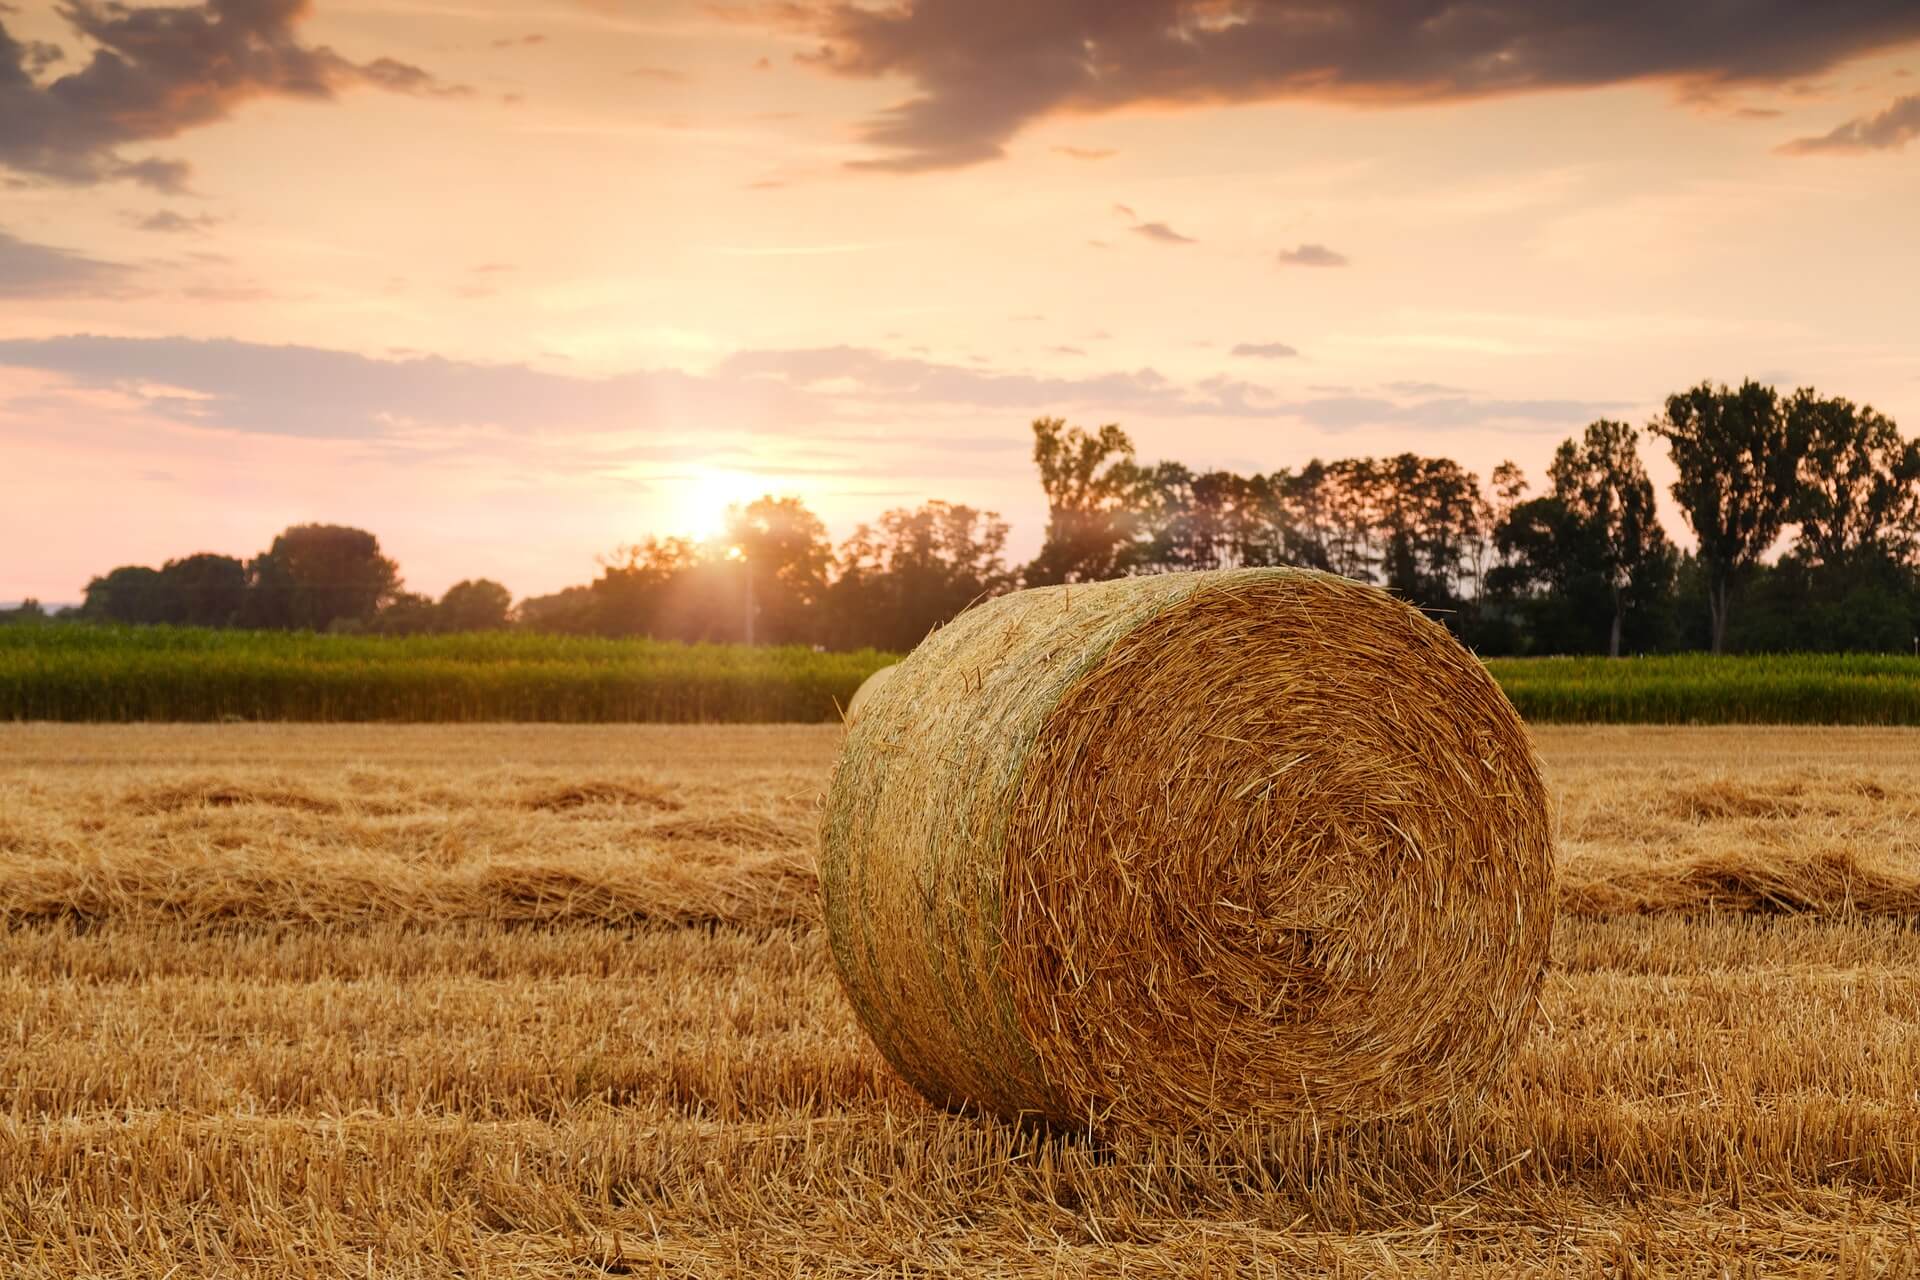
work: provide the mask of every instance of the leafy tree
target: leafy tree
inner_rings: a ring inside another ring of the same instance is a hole
[[[160,572],[160,589],[166,600],[166,620],[181,625],[216,627],[229,627],[241,614],[247,602],[248,575],[245,563],[234,557],[209,553],[200,553],[165,562]]]
[[[1524,623],[1518,647],[1525,651],[1551,653],[1592,652],[1600,646],[1595,620],[1606,615],[1609,599],[1600,529],[1571,508],[1565,497],[1552,493],[1514,503],[1499,520],[1494,535],[1498,563],[1487,573],[1486,587],[1490,598],[1517,613]]]
[[[1284,561],[1284,536],[1279,522],[1281,514],[1268,479],[1262,476],[1244,477],[1221,469],[1197,474],[1180,463],[1162,462],[1144,475],[1152,501],[1147,523],[1151,533],[1139,554],[1140,566],[1157,570],[1201,570],[1277,564]]]
[[[462,580],[448,589],[437,606],[437,625],[440,630],[452,632],[473,632],[504,629],[508,625],[512,602],[511,593],[502,584],[486,579]]]
[[[823,524],[798,498],[767,496],[728,511],[725,538],[726,552],[741,564],[746,596],[744,638],[750,643],[796,643],[812,641],[813,610],[824,594],[833,552]]]
[[[1451,460],[1405,454],[1371,465],[1367,470],[1381,563],[1389,587],[1413,602],[1429,609],[1446,610],[1452,623],[1465,601],[1479,547],[1488,537],[1489,512],[1476,477]]]
[[[1147,480],[1135,460],[1132,441],[1117,425],[1107,424],[1091,435],[1079,427],[1070,428],[1059,418],[1040,418],[1032,424],[1035,442],[1034,457],[1050,509],[1043,547],[1024,575],[1030,585],[1091,581],[1120,576],[1132,567]]]
[[[1699,559],[1706,574],[1713,652],[1724,652],[1730,597],[1736,586],[1775,542],[1789,518],[1799,460],[1794,434],[1775,390],[1747,380],[1735,391],[1706,383],[1667,398],[1664,415],[1648,428],[1667,440],[1678,476],[1671,490],[1697,538]]]
[[[1331,483],[1328,465],[1316,458],[1296,473],[1283,470],[1273,473],[1266,482],[1275,510],[1275,520],[1281,543],[1279,562],[1325,571],[1333,570],[1332,548],[1334,543]]]
[[[607,635],[648,635],[661,639],[710,640],[738,638],[743,629],[739,604],[729,610],[723,626],[718,616],[717,582],[700,580],[701,553],[693,542],[678,538],[649,538],[646,542],[619,548],[611,558],[603,558],[601,576],[588,589],[589,600],[567,602],[551,596],[552,610],[531,601],[535,627],[564,618],[570,627],[584,621],[588,630]],[[704,594],[716,596],[703,607],[697,597]],[[729,598],[738,602],[744,597],[737,593]]]
[[[1335,573],[1364,582],[1376,581],[1375,572],[1384,557],[1378,539],[1382,476],[1379,464],[1371,458],[1339,459],[1327,466],[1323,486],[1323,499],[1328,517],[1327,568]]]
[[[252,625],[273,629],[329,630],[339,619],[368,623],[400,587],[397,565],[381,554],[377,538],[371,533],[344,526],[309,524],[292,526],[276,537],[269,550],[249,563],[249,589],[246,616]]]
[[[888,510],[874,525],[861,524],[841,548],[835,580],[825,596],[826,640],[842,647],[871,646],[903,652],[976,601],[1009,588],[1014,580],[1003,559],[1009,526],[995,513],[935,500],[916,508]]]
[[[169,620],[169,601],[161,573],[151,567],[130,565],[116,568],[105,575],[90,580],[86,587],[82,615],[94,620],[139,625],[163,623]]]
[[[1821,399],[1812,388],[1800,388],[1786,404],[1785,416],[1799,450],[1796,482],[1788,517],[1799,524],[1793,554],[1810,566],[1839,571],[1867,559],[1912,564],[1920,531],[1920,441],[1904,440],[1893,422],[1868,406],[1857,406],[1843,398]]]
[[[1567,558],[1577,565],[1587,556],[1607,586],[1610,601],[1609,654],[1618,658],[1628,611],[1650,605],[1671,586],[1675,553],[1658,521],[1653,487],[1637,452],[1638,433],[1624,422],[1601,420],[1588,425],[1581,441],[1563,441],[1549,469],[1554,495],[1573,519],[1584,526],[1578,548],[1566,547]]]

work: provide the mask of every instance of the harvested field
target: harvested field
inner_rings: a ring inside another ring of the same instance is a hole
[[[932,1111],[883,1066],[839,993],[816,916],[811,828],[839,731],[832,727],[286,726],[0,726],[0,1275],[264,1274],[447,1275],[904,1275],[1623,1274],[1907,1274],[1920,1267],[1920,931],[1920,732],[1892,729],[1547,728],[1538,734],[1562,836],[1561,912],[1542,1011],[1507,1082],[1479,1109],[1357,1127],[1310,1115],[1291,1131],[1216,1139],[1208,1147],[1098,1148]]]

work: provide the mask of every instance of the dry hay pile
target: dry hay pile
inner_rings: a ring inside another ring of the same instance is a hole
[[[920,645],[849,730],[827,801],[821,850],[825,916],[840,977],[863,1023],[894,1067],[932,1101],[1099,1132],[1187,1130],[1272,1121],[1380,1117],[1476,1093],[1504,1063],[1532,1015],[1548,954],[1553,906],[1549,813],[1537,762],[1521,721],[1483,668],[1438,625],[1381,591],[1328,575],[1279,569],[1160,576],[1017,592],[970,611]]]
[[[858,719],[871,699],[890,682],[898,668],[898,664],[891,664],[873,671],[860,685],[846,708],[845,719],[849,726]]]

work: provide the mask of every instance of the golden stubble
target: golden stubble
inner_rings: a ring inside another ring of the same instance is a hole
[[[1907,1274],[1920,1264],[1913,1228],[1920,1150],[1920,944],[1913,897],[1862,895],[1862,868],[1896,886],[1920,880],[1920,734],[1895,730],[1546,728],[1535,733],[1559,826],[1561,913],[1539,1015],[1484,1107],[1350,1127],[1333,1118],[1185,1143],[1097,1148],[927,1107],[870,1046],[841,994],[817,916],[810,838],[838,728],[26,726],[0,730],[0,1275],[856,1275]]]

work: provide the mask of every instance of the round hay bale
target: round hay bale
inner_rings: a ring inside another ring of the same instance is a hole
[[[894,1067],[932,1101],[1096,1132],[1181,1131],[1312,1118],[1322,1121],[1379,1118],[1481,1091],[1506,1060],[1531,1018],[1548,956],[1552,916],[1550,822],[1539,767],[1523,724],[1486,670],[1441,627],[1383,591],[1317,572],[1274,569],[1171,575],[1023,591],[984,603],[928,637],[866,705],[847,735],[824,810],[821,865],[826,924],[841,980],[861,1021]]]
[[[890,681],[900,664],[890,664],[873,671],[860,685],[847,706],[844,719],[848,725],[854,723],[862,713],[863,709],[876,693]]]

